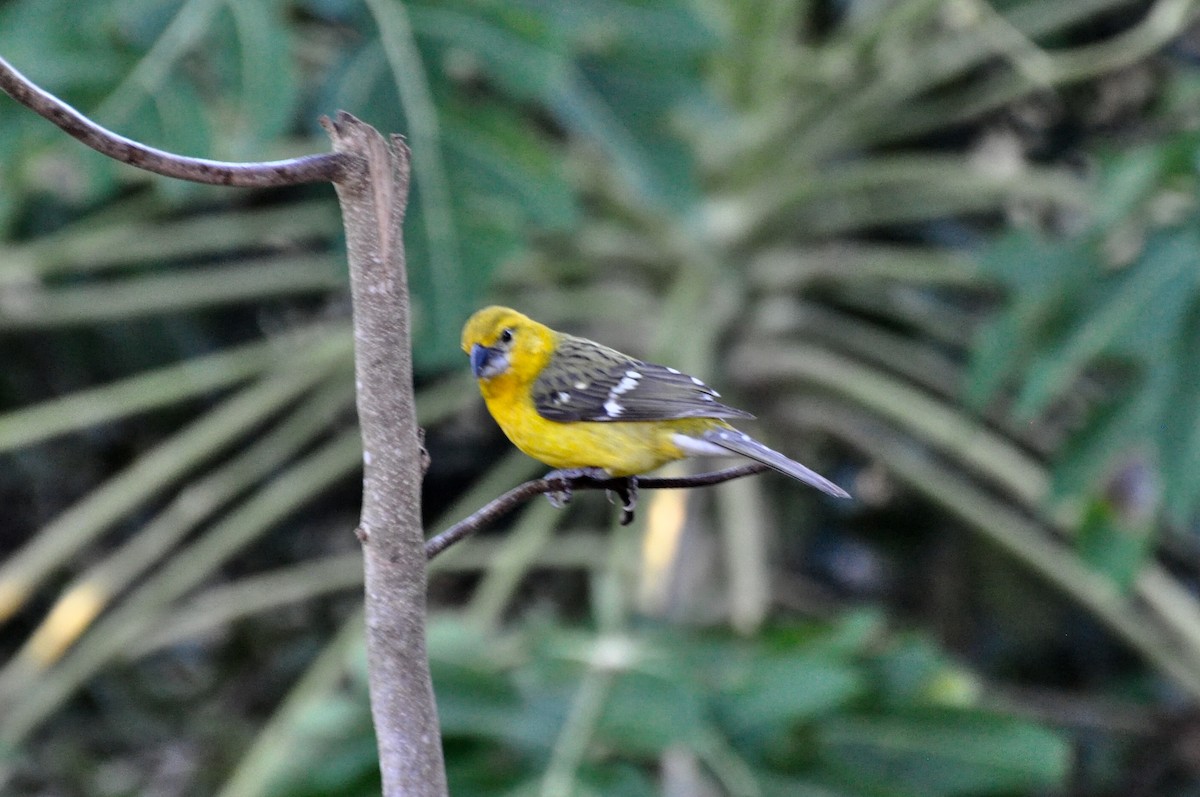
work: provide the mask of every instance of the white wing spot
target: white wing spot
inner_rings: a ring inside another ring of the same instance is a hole
[[[564,404],[569,403],[571,397],[569,393],[561,391],[556,394],[556,398],[558,402]]]
[[[610,417],[618,417],[623,413],[625,408],[614,398],[610,398],[603,406],[606,413]]]
[[[574,388],[578,390],[583,390],[588,387],[588,383],[585,381],[578,381],[574,383]]]
[[[695,385],[703,387],[704,383],[699,378],[692,376],[691,380]]]
[[[714,401],[714,396],[713,394],[705,393],[706,394],[702,394],[702,399],[708,401]]]
[[[635,372],[630,372],[623,377],[619,383],[612,388],[609,394],[610,398],[618,396],[635,388],[639,384],[640,375]],[[633,376],[628,375],[633,373]]]
[[[679,370],[672,367],[666,367],[666,370],[670,373],[676,375],[680,375],[681,373]]]

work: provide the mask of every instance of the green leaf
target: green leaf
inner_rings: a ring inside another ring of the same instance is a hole
[[[522,709],[522,699],[515,687],[500,674],[470,667],[466,665],[439,662],[431,665],[439,694],[445,693],[445,698],[438,701],[439,715],[444,734],[451,736],[459,735],[489,737],[501,737],[513,719]]]
[[[377,747],[369,721],[364,721],[356,733],[336,740],[336,744],[331,739],[323,748],[305,751],[296,751],[295,759],[312,763],[319,762],[319,766],[302,766],[278,779],[267,792],[272,797],[357,797],[378,794],[381,786]]]
[[[859,797],[859,795],[821,784],[813,779],[805,779],[785,777],[767,773],[763,773],[756,779],[762,791],[762,797]]]
[[[1019,418],[1032,418],[1053,398],[1063,392],[1089,362],[1119,341],[1121,337],[1132,334],[1143,319],[1166,316],[1168,320],[1177,316],[1183,305],[1179,297],[1194,289],[1194,255],[1200,248],[1200,239],[1189,231],[1156,236],[1139,262],[1103,280],[1084,300],[1084,304],[1058,341],[1034,357],[1024,385],[1017,398],[1014,414]]]
[[[1159,145],[1147,145],[1121,152],[1119,156],[1110,160],[1101,179],[1104,189],[1096,191],[1095,217],[1093,223],[1096,228],[1101,230],[1110,229],[1139,209],[1153,192],[1158,191],[1165,168],[1164,148]]]
[[[476,219],[483,213],[481,224],[521,232],[531,224],[547,230],[567,230],[579,220],[579,210],[573,189],[567,181],[561,154],[535,133],[530,122],[500,104],[479,102],[470,106],[454,101],[443,114],[443,138],[456,163],[455,177],[469,180],[475,190],[463,203],[473,203],[466,217]]]
[[[600,797],[615,795],[622,797],[656,797],[660,794],[646,772],[627,764],[610,763],[603,765],[584,765],[577,774],[579,794]]]
[[[227,148],[231,159],[261,159],[263,145],[288,132],[296,114],[299,89],[296,70],[279,66],[290,61],[295,45],[282,18],[282,5],[274,0],[244,0],[225,6],[233,19],[238,44],[236,76],[241,89],[236,94],[236,116],[223,137],[228,136]]]
[[[966,401],[978,408],[985,404],[1024,361],[1033,356],[1053,327],[1055,318],[1064,308],[1065,299],[1085,283],[1091,272],[1092,260],[1085,247],[1067,242],[1054,242],[1021,231],[1001,237],[988,251],[980,262],[980,270],[1012,291],[1011,304],[996,320],[982,328],[974,344],[966,384]]]
[[[1159,436],[1160,461],[1166,510],[1177,523],[1184,524],[1200,502],[1200,480],[1195,477],[1200,471],[1200,349],[1200,298],[1193,294],[1189,298],[1191,303],[1179,328],[1178,338],[1164,360],[1171,365],[1173,383],[1165,393]]]
[[[1112,467],[1117,456],[1126,451],[1130,441],[1144,439],[1158,406],[1153,394],[1134,384],[1123,389],[1115,390],[1103,406],[1091,416],[1085,428],[1070,438],[1059,455],[1055,466],[1050,498],[1056,502],[1083,494],[1093,487]],[[1169,369],[1160,368],[1151,373],[1151,381],[1155,381],[1154,374],[1160,374]]]
[[[571,131],[592,141],[612,159],[618,175],[635,197],[652,209],[679,211],[698,200],[698,189],[691,155],[682,138],[670,129],[668,111],[682,100],[671,81],[663,79],[661,74],[635,73],[597,62],[573,69],[556,88],[550,104],[558,120]]]
[[[1105,499],[1097,498],[1089,506],[1077,534],[1076,543],[1080,556],[1092,569],[1103,574],[1123,591],[1128,591],[1151,549],[1150,542],[1150,529],[1141,524],[1125,523],[1120,515]]]
[[[947,666],[943,655],[927,640],[913,636],[899,640],[878,658],[879,678],[872,681],[882,690],[884,699],[889,705],[901,706],[924,703],[929,687],[936,677],[945,672]]]
[[[457,59],[463,69],[475,67],[518,100],[545,99],[551,95],[560,75],[570,68],[570,43],[552,34],[545,19],[528,13],[515,4],[488,9],[472,6],[455,9],[444,5],[415,5],[410,13],[414,32],[425,41],[446,49],[442,58]],[[467,56],[475,59],[474,63],[462,63]]]
[[[1196,159],[1200,137],[1193,131],[1182,131],[1158,139],[1151,143],[1123,149],[1115,153],[1109,153],[1104,161],[1095,200],[1092,228],[1102,234],[1116,227],[1127,219],[1144,213],[1147,205],[1166,188],[1178,188],[1181,181],[1194,182],[1197,164]]]
[[[583,47],[624,61],[637,60],[643,63],[681,63],[707,55],[716,43],[716,36],[697,15],[692,4],[678,0],[655,0],[651,2],[638,2],[634,0],[589,0],[585,2],[563,3],[552,0],[526,0],[525,5],[550,19],[562,35],[572,37]]]
[[[1061,735],[1027,723],[974,712],[941,712],[928,715],[844,718],[833,719],[817,731],[822,760],[840,780],[859,789],[877,789],[888,794],[929,797],[996,792],[1023,792],[1062,788],[1070,767],[1070,747]]]
[[[635,672],[626,672],[617,679],[605,704],[604,711],[596,732],[597,738],[616,750],[636,755],[657,756],[670,746],[694,739],[705,724],[703,693],[695,681],[685,676],[667,679]]]
[[[866,684],[864,676],[852,662],[811,655],[803,647],[788,653],[776,654],[761,651],[736,663],[723,673],[723,688],[716,705],[723,724],[733,735],[794,724],[835,710],[865,692]]]

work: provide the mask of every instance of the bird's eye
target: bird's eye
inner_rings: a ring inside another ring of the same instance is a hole
[[[513,331],[509,328],[504,328],[499,337],[500,342],[506,344],[510,343],[513,338]]]

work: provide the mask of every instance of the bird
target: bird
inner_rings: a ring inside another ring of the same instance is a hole
[[[851,498],[849,493],[825,477],[734,428],[728,421],[753,418],[752,414],[718,402],[719,394],[699,379],[671,367],[645,362],[588,339],[558,332],[511,308],[491,305],[475,312],[465,324],[460,339],[488,410],[510,441],[526,454],[556,469],[549,477],[630,478],[625,510],[630,520],[637,477],[675,460],[696,456],[742,456],[758,462],[834,497]]]

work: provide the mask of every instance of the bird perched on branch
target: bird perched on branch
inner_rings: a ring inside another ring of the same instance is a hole
[[[489,411],[509,439],[524,453],[559,470],[547,479],[631,477],[625,510],[630,511],[635,477],[671,461],[698,455],[738,455],[755,460],[835,497],[848,498],[850,494],[821,475],[735,429],[725,420],[751,418],[750,414],[717,402],[719,394],[698,379],[673,368],[647,363],[590,340],[558,332],[510,308],[493,306],[477,311],[465,324],[461,341]]]

